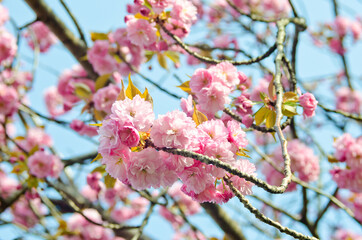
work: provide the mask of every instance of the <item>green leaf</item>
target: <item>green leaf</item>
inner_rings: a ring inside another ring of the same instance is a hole
[[[274,127],[276,120],[276,113],[274,111],[270,110],[269,111],[266,115],[266,126],[267,128],[271,128]]]
[[[166,56],[172,61],[176,64],[180,62],[180,58],[178,53],[173,51],[168,51],[164,52],[165,55]]]
[[[93,169],[91,173],[98,172],[102,173],[102,174],[106,172],[105,169],[105,165],[100,165],[102,166],[99,166],[94,169]],[[97,157],[91,162],[95,161],[95,160],[98,156],[98,155],[99,155],[101,154],[98,154]]]
[[[296,115],[298,115],[296,106],[294,106],[287,104],[283,104],[282,107],[282,113],[283,115],[288,117],[292,117]]]
[[[283,96],[283,100],[285,100],[282,102],[298,102],[299,100],[299,98],[297,94],[293,92],[285,92]]]
[[[135,84],[133,84],[131,79],[131,75],[129,74],[128,78],[129,84],[128,82],[128,86],[126,90],[126,97],[130,98],[128,99],[132,99],[137,95],[142,96],[142,94],[138,88],[133,85]]]
[[[89,99],[92,95],[92,92],[88,85],[87,85],[83,83],[74,83],[75,89],[74,91],[76,96],[80,98],[81,99],[85,100]]]
[[[266,97],[267,99],[267,96],[264,92],[260,92],[259,94],[261,101],[265,102],[264,101]]]
[[[112,177],[108,174],[104,177],[104,181],[107,188],[113,188],[115,184],[116,180],[116,179]]]
[[[108,40],[108,34],[104,33],[94,32],[92,32],[90,33],[91,39],[93,42],[97,40]]]
[[[189,85],[190,81],[187,81],[181,84],[182,85],[176,86],[185,92],[191,94],[191,89]]]
[[[153,106],[153,100],[150,94],[149,93],[147,88],[145,88],[145,90],[143,94],[142,93],[141,98],[145,99],[143,100],[150,102]]]
[[[112,74],[103,74],[105,75],[99,76],[96,80],[95,85],[95,89],[96,91],[104,87],[106,84],[108,80],[111,75]]]
[[[168,67],[166,59],[164,55],[160,53],[158,53],[157,56],[158,61],[161,67],[167,70],[168,70]]]
[[[258,125],[262,124],[266,118],[266,115],[270,110],[265,107],[262,107],[256,112],[255,117],[255,124]]]
[[[30,176],[29,177],[26,181],[28,188],[37,188],[38,186],[38,179],[36,177]]]
[[[197,126],[203,123],[204,122],[208,121],[207,117],[201,112],[197,110],[195,102],[193,102],[194,108],[194,112],[192,116],[192,118],[196,124]]]
[[[156,52],[150,51],[146,51],[145,56],[147,60],[145,61],[148,62],[149,62],[153,57],[155,53]]]

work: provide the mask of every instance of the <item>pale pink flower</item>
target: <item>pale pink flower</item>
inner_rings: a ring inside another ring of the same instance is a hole
[[[293,139],[295,140],[288,141],[287,149],[291,160],[291,168],[293,172],[295,171],[299,173],[299,178],[303,180],[308,182],[317,180],[320,172],[319,161],[318,157],[314,154],[313,150],[301,142],[297,139]],[[280,146],[274,152],[274,158],[279,167],[283,167],[283,158]]]
[[[333,25],[334,31],[338,34],[340,38],[342,38],[346,35],[348,30],[349,30],[350,26],[350,20],[342,16],[337,16],[334,21]]]
[[[189,192],[193,192],[194,194],[198,194],[204,191],[206,187],[210,184],[213,184],[214,180],[215,179],[202,168],[203,165],[199,164],[198,166],[194,166],[185,168],[179,175],[179,176],[183,183],[186,193]]]
[[[70,128],[77,132],[77,133],[81,135],[85,135],[91,137],[98,135],[98,128],[84,123],[83,121],[77,119],[73,119],[71,123],[70,124]]]
[[[12,194],[16,192],[16,191],[20,185],[17,180],[14,179],[7,176],[6,173],[0,170],[0,196],[4,199],[5,199],[9,198]]]
[[[276,186],[280,186],[284,177],[284,175],[275,169],[269,164],[265,162],[262,165],[262,172],[265,176],[267,182],[272,185]],[[286,192],[291,192],[296,190],[297,186],[295,182],[291,182],[286,190]],[[279,166],[280,168],[280,165]]]
[[[197,10],[195,6],[193,5],[191,1],[187,0],[174,0],[173,3],[173,8],[171,12],[171,18],[182,21],[184,23],[188,25],[190,25],[196,22],[197,18]]]
[[[152,9],[156,14],[159,14],[164,10],[171,5],[172,1],[173,0],[149,0],[150,5],[151,3]]]
[[[46,52],[51,46],[55,44],[58,40],[56,37],[43,22],[39,21],[37,21],[29,26],[27,31],[23,34],[28,41],[28,45],[33,49],[35,49],[38,45],[40,52]],[[36,41],[36,43],[33,42]]]
[[[225,86],[231,89],[232,90],[238,85],[240,81],[238,77],[238,73],[237,70],[231,63],[227,62],[222,62],[208,69],[211,73],[216,75],[215,78],[216,78]]]
[[[143,99],[137,94],[132,100],[128,98],[124,100],[114,102],[111,109],[112,115],[109,117],[116,119],[120,119],[124,121],[126,119],[133,124],[134,127],[139,131],[146,132],[150,129],[152,124],[154,120],[154,115],[152,105],[151,103]]]
[[[201,207],[200,204],[195,201],[192,200],[190,196],[187,195],[181,191],[182,184],[178,181],[171,187],[170,187],[168,192],[170,196],[171,196],[182,206],[184,211],[186,215],[193,215],[200,212],[201,211]]]
[[[9,14],[8,9],[4,7],[4,6],[0,4],[0,26],[2,26],[5,22],[9,20]]]
[[[332,237],[332,240],[362,240],[362,235],[356,233],[343,229],[338,229]]]
[[[208,135],[210,139],[211,139],[214,141],[227,141],[228,136],[229,134],[228,130],[225,126],[223,122],[220,120],[213,120],[214,119],[204,122],[198,126],[198,129],[202,131]]]
[[[175,111],[170,112],[165,115],[161,115],[156,121],[155,119],[153,126],[151,130],[151,137],[155,145],[159,147],[168,147],[183,148],[187,148],[191,141],[192,134],[196,126],[192,119],[188,117],[185,113],[178,110],[173,110]]]
[[[130,159],[130,151],[128,147],[123,146],[119,149],[116,150],[116,154],[111,155],[102,155],[103,159],[102,157],[101,163],[106,165],[106,172],[111,176],[114,178],[119,179],[122,183],[127,183],[128,180],[127,165]]]
[[[255,185],[251,182],[247,181],[244,179],[234,175],[230,178],[230,179],[235,187],[244,195],[248,195],[252,194],[252,187]],[[241,172],[246,173],[253,176],[256,176],[256,168],[254,164],[245,159],[237,161],[236,161],[231,165],[236,168]]]
[[[16,90],[11,86],[8,86],[2,83],[0,83],[0,115],[6,116],[10,116],[16,112],[18,108],[19,103],[18,94]]]
[[[32,208],[41,216],[45,215],[46,211],[45,206],[41,204],[41,202],[39,198],[34,199],[29,201],[25,198],[23,197],[16,201],[11,209],[11,210],[13,217],[13,222],[17,224],[19,224],[25,227],[26,228],[31,228],[35,226],[39,221],[38,217],[37,217],[32,209]],[[31,209],[30,205],[30,203],[32,207]]]
[[[338,187],[343,188],[345,188],[358,193],[362,192],[362,172],[360,168],[354,169],[342,169],[338,167],[334,167],[330,172],[334,181],[337,183]]]
[[[171,224],[174,229],[179,229],[184,223],[184,221],[182,217],[173,213],[165,207],[163,206],[161,206],[159,210],[159,214],[164,218]]]
[[[50,176],[56,178],[59,176],[59,168],[63,169],[63,166],[59,158],[54,155],[46,153],[47,152],[41,151],[37,151],[32,155],[28,158],[28,162],[27,164],[29,168],[29,173],[39,178],[44,178]]]
[[[27,135],[25,140],[24,142],[20,142],[20,144],[25,150],[30,151],[35,147],[37,146],[40,147],[48,147],[52,146],[53,143],[51,137],[45,132],[43,128],[35,127],[37,128],[31,128],[27,131]]]
[[[233,120],[227,122],[227,128],[229,132],[229,135],[228,140],[232,143],[238,148],[244,148],[247,146],[248,142],[248,141],[246,138],[246,134],[241,128],[240,124],[237,122]]]
[[[30,72],[17,71],[9,69],[6,69],[0,73],[0,82],[6,83],[7,84],[11,84],[15,89],[19,89],[19,87],[27,87],[27,86],[33,79],[32,73]]]
[[[242,116],[249,115],[253,113],[252,108],[253,104],[251,100],[250,100],[248,95],[246,94],[242,94],[237,98],[235,98],[233,102],[236,107],[236,110],[238,114]]]
[[[93,239],[102,240],[113,240],[113,234],[111,229],[108,229],[98,225],[93,224],[87,220],[79,213],[75,213],[68,219],[67,224],[68,229],[73,232],[78,232],[78,236],[74,236],[70,235],[68,236],[64,236],[64,240],[95,240]],[[86,209],[82,211],[85,216],[95,222],[101,224],[103,223],[102,219],[97,210],[93,209]]]
[[[62,96],[58,91],[56,87],[53,86],[49,88],[44,92],[44,101],[46,105],[47,109],[47,110],[52,117],[58,116],[63,114],[67,111],[64,108],[64,100]]]
[[[93,100],[95,108],[99,111],[103,111],[109,114],[111,113],[111,109],[112,105],[117,99],[118,96],[120,92],[120,88],[117,85],[111,84],[107,86],[98,90],[93,96]]]
[[[109,50],[110,46],[109,42],[106,40],[99,40],[95,41],[93,46],[87,51],[88,60],[92,65],[94,69],[98,74],[102,75],[114,72],[117,68],[117,63],[116,59],[109,54]]]
[[[314,116],[315,112],[318,102],[315,98],[312,93],[307,92],[299,97],[299,102],[300,104],[303,108],[303,116],[306,117],[310,117]]]
[[[128,207],[123,207],[114,209],[111,213],[111,217],[117,222],[119,222],[121,223],[131,219],[135,217],[135,213],[134,210]]]
[[[2,65],[8,64],[12,61],[17,51],[17,48],[16,41],[15,37],[4,29],[2,28],[0,28],[0,64],[4,64]]]
[[[85,185],[80,192],[82,195],[83,196],[90,201],[93,202],[97,200],[98,192],[92,189],[89,185]]]
[[[247,115],[243,116],[242,121],[242,122],[247,128],[251,127],[254,120],[255,119],[251,116],[253,115],[248,114],[250,115]]]
[[[192,117],[194,111],[192,95],[189,95],[187,99],[183,98],[181,98],[180,106],[183,111],[184,112],[186,113],[188,117]]]
[[[228,96],[229,92],[230,94],[230,89],[219,82],[215,82],[211,84],[209,88],[205,88],[199,93],[201,94],[197,94],[198,102],[200,109],[203,113],[206,113],[209,118],[213,117],[216,112],[220,110],[224,110],[225,104],[229,104],[231,100]]]
[[[268,87],[271,79],[269,76],[265,76],[265,77],[260,79],[258,83],[253,89],[250,95],[250,100],[255,101],[261,101],[260,97],[260,93],[265,93],[265,95],[268,91]],[[262,100],[264,100],[263,98]]]
[[[140,47],[147,47],[155,43],[157,39],[157,35],[156,34],[157,30],[154,23],[150,23],[146,20],[142,19],[138,19],[132,18],[134,19],[131,19],[126,22],[127,26],[127,36],[129,40],[131,43]]]
[[[102,121],[102,126],[99,128],[98,133],[100,137],[99,140],[100,144],[98,150],[98,151],[103,157],[117,155],[117,154],[121,149],[126,148],[121,142],[119,138],[118,132],[121,126],[120,121],[113,119],[106,119]]]
[[[142,190],[151,187],[157,188],[161,186],[162,171],[159,171],[163,168],[163,164],[160,158],[159,153],[155,149],[151,148],[147,148],[139,152],[135,152],[131,154],[131,159],[128,164],[128,179],[133,188],[138,190]]]
[[[359,114],[361,113],[362,105],[362,101],[361,92],[357,91],[358,90],[351,91],[351,89],[347,87],[342,87],[336,91],[336,109],[339,110],[350,113],[354,113]]]
[[[213,80],[213,75],[206,69],[197,69],[192,76],[190,80],[190,87],[192,92],[196,94],[200,92],[203,88],[208,88]]]
[[[350,27],[353,37],[354,41],[357,41],[360,37],[362,30],[362,24],[357,20],[350,22]]]

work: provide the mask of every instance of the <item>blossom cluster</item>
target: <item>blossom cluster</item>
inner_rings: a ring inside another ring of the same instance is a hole
[[[26,32],[24,32],[24,36],[27,40],[29,45],[33,50],[38,48],[41,53],[47,52],[51,46],[55,44],[58,40],[57,38],[44,23],[40,21],[36,21],[35,23],[31,24],[28,28]]]
[[[346,162],[346,168],[343,168],[335,166],[330,172],[334,181],[335,181],[340,188],[345,188],[357,193],[362,193],[362,137],[355,139],[350,134],[346,133],[340,137],[336,139],[333,145],[336,150],[335,155],[336,159],[340,162]]]
[[[297,173],[299,178],[304,181],[308,182],[315,181],[318,179],[320,171],[319,161],[318,157],[314,154],[313,150],[297,139],[293,139],[295,140],[288,141],[287,149],[291,160],[291,171]],[[268,164],[263,164],[263,172],[268,182],[274,185],[280,185],[283,175]],[[283,162],[282,151],[279,146],[273,153],[272,158],[277,165],[282,170]],[[288,191],[292,191],[296,189],[296,183],[291,183],[288,188]]]

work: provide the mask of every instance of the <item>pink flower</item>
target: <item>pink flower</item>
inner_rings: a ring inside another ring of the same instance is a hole
[[[337,16],[334,21],[333,25],[334,29],[339,36],[341,38],[342,38],[346,35],[348,30],[350,26],[350,20],[346,18],[341,16]]]
[[[48,147],[52,146],[53,143],[51,137],[47,134],[45,133],[44,129],[37,127],[35,128],[30,128],[27,133],[27,136],[24,142],[20,142],[20,145],[25,149],[28,151],[31,151],[34,147],[38,146],[39,147]]]
[[[139,132],[131,125],[125,125],[121,126],[118,132],[119,137],[122,143],[123,144],[129,147],[134,147],[138,145],[140,139]]]
[[[0,64],[5,65],[5,64],[9,64],[13,59],[17,51],[16,39],[15,39],[13,35],[12,35],[4,29],[2,27],[0,30]]]
[[[73,119],[71,123],[70,124],[70,128],[77,132],[77,133],[81,135],[85,135],[91,137],[98,135],[97,131],[98,131],[97,127],[91,126],[86,124],[82,121],[77,119]]]
[[[92,172],[94,173],[89,173],[87,176],[87,182],[90,187],[97,192],[101,192],[99,191],[103,188],[101,188],[101,182],[102,174],[99,172]]]
[[[246,138],[246,134],[241,128],[239,123],[233,120],[227,122],[227,127],[229,132],[229,136],[228,138],[230,142],[234,144],[237,148],[244,148],[247,146],[248,142],[248,141]]]
[[[159,154],[155,149],[151,148],[147,148],[139,152],[132,153],[130,162],[128,164],[128,177],[129,181],[133,188],[138,190],[142,190],[150,187],[157,188],[163,185],[164,187],[171,186],[174,181],[176,181],[177,177],[173,172],[166,170]],[[168,178],[170,173],[173,180],[165,182]]]
[[[174,229],[179,229],[184,223],[184,221],[182,217],[173,213],[165,207],[163,206],[161,206],[159,210],[159,214],[164,218],[171,224]]]
[[[17,91],[14,88],[10,86],[8,86],[2,83],[0,83],[0,115],[9,116],[16,112],[19,104],[18,95]]]
[[[310,117],[314,116],[315,112],[318,102],[312,94],[307,92],[299,97],[299,102],[300,104],[303,108],[303,116],[306,117]]]
[[[317,156],[315,156],[313,150],[295,138],[294,140],[288,142],[287,150],[291,159],[291,168],[293,172],[295,171],[299,173],[299,178],[303,180],[308,182],[317,180],[319,175],[320,169],[319,164],[319,160]],[[276,162],[281,168],[283,165],[283,159],[282,155],[281,148],[277,148],[274,152],[273,158]]]
[[[85,185],[82,189],[80,193],[88,200],[92,202],[95,202],[97,200],[98,192],[92,189],[89,185]]]
[[[199,166],[194,166],[185,168],[179,175],[179,176],[183,183],[186,193],[189,192],[193,192],[194,194],[198,194],[204,191],[209,184],[213,185],[214,179],[206,170],[202,168],[202,164],[197,165]]]
[[[29,173],[39,178],[44,178],[49,176],[52,177],[56,178],[58,177],[60,172],[63,168],[63,165],[58,157],[54,156],[56,155],[49,154],[43,151],[37,151],[32,155],[28,158],[28,162],[27,164],[29,168]]]
[[[124,146],[122,148],[122,146],[112,155],[102,155],[102,159],[101,163],[106,165],[106,172],[111,176],[114,178],[118,179],[122,182],[126,184],[128,180],[127,165],[129,163],[130,159],[130,149]]]
[[[39,198],[37,198],[33,200],[27,201],[26,198],[20,198],[19,200],[14,203],[14,205],[11,209],[12,214],[14,218],[13,221],[14,223],[19,224],[25,227],[26,228],[31,228],[35,226],[39,221],[38,217],[35,214],[31,207],[30,209],[30,204],[40,216],[42,216],[46,214],[45,206],[41,204],[41,202]]]
[[[347,87],[342,87],[336,91],[336,109],[339,110],[350,113],[354,113],[359,114],[361,113],[362,105],[362,101],[361,92],[357,91],[358,90],[351,91],[351,89]]]
[[[204,88],[208,88],[213,80],[213,75],[206,69],[197,69],[192,76],[190,80],[190,87],[192,92],[196,94],[197,94]]]
[[[280,186],[282,182],[284,175],[275,169],[269,164],[265,162],[262,165],[262,172],[265,176],[267,182],[272,185],[276,186]],[[288,186],[286,192],[291,192],[296,190],[297,186],[295,182],[291,182]],[[280,163],[279,166],[280,168]]]
[[[211,84],[209,88],[204,88],[197,96],[199,102],[198,103],[202,112],[207,114],[209,118],[213,117],[216,112],[224,109],[225,105],[230,103],[230,99],[228,96],[229,92],[230,94],[230,88],[226,87],[219,82],[215,82]]]
[[[183,98],[181,98],[181,102],[180,105],[182,110],[186,113],[188,117],[192,117],[194,110],[193,104],[192,95],[189,95],[187,99]]]
[[[362,192],[362,172],[360,168],[354,169],[343,169],[336,167],[329,171],[330,172],[334,181],[337,183],[338,187],[343,188],[345,188],[358,193]]]
[[[340,55],[344,55],[346,51],[346,50],[343,46],[340,40],[341,39],[333,38],[329,40],[329,46],[332,51]]]
[[[114,57],[109,54],[109,50],[110,46],[109,42],[106,40],[98,40],[96,41],[95,41],[93,46],[87,52],[88,59],[89,61],[92,65],[94,69],[98,74],[102,75],[114,72],[117,68],[117,62]]]
[[[9,16],[8,9],[4,7],[4,6],[0,4],[0,26],[2,26],[5,22],[9,20]]]
[[[240,81],[238,77],[238,73],[237,70],[231,63],[227,62],[222,62],[210,68],[209,67],[209,71],[216,75],[216,78],[225,86],[231,89],[232,90],[238,85]]]
[[[132,100],[128,98],[124,100],[114,102],[111,109],[112,114],[110,117],[115,119],[119,119],[124,122],[128,121],[132,123],[135,128],[139,131],[146,132],[150,129],[152,124],[154,120],[154,115],[152,105],[151,103],[143,99],[137,94]]]
[[[173,3],[173,8],[171,12],[171,18],[182,21],[184,23],[188,25],[190,25],[197,21],[197,10],[195,6],[193,5],[191,1],[187,0],[175,0]]]
[[[247,94],[243,94],[234,100],[235,107],[236,105],[236,110],[239,115],[243,116],[247,115],[252,114],[252,101],[249,100],[249,96]]]
[[[44,99],[47,109],[49,113],[52,117],[58,116],[63,114],[67,111],[64,108],[64,100],[62,96],[59,93],[56,87],[52,86],[45,91],[44,95]]]
[[[161,115],[156,121],[155,119],[153,126],[151,130],[151,137],[155,145],[159,147],[168,147],[183,148],[187,148],[191,141],[192,134],[196,126],[191,118],[187,117],[185,113],[178,110],[173,110],[175,111],[170,112],[165,115]]]
[[[213,120],[214,119],[204,122],[198,126],[198,130],[199,129],[208,135],[208,137],[214,141],[218,141],[222,142],[223,141],[227,141],[227,139],[229,134],[228,130],[225,126],[223,122],[220,120]]]
[[[68,219],[67,224],[68,229],[72,232],[76,232],[78,233],[76,237],[80,237],[74,239],[74,235],[64,236],[64,240],[91,240],[95,239],[100,240],[110,240],[114,239],[113,236],[112,230],[93,224],[87,220],[79,213],[75,213]],[[98,212],[94,209],[83,209],[83,214],[93,221],[101,224],[103,222],[101,217]]]
[[[147,47],[155,43],[157,39],[156,33],[157,31],[154,23],[150,24],[147,20],[141,19],[134,19],[136,18],[129,20],[126,22],[127,26],[127,36],[129,40],[131,43],[140,47]]]
[[[6,173],[0,170],[0,196],[4,199],[5,199],[11,196],[17,190],[20,185],[17,180],[14,179],[7,176]]]
[[[121,126],[119,121],[114,119],[106,119],[102,121],[102,126],[99,128],[98,133],[100,137],[99,140],[100,144],[98,150],[98,151],[103,157],[117,155],[118,152],[124,148],[126,148],[126,146],[124,146],[119,138],[118,132]]]
[[[29,26],[28,30],[26,31],[24,35],[28,41],[28,45],[33,49],[35,49],[38,45],[40,52],[44,52],[48,51],[49,48],[59,40],[56,37],[43,22],[39,21],[36,22]],[[36,43],[33,43],[35,39]]]
[[[244,179],[237,176],[233,175],[230,179],[235,187],[244,195],[248,195],[252,194],[252,188],[254,184]],[[254,164],[250,162],[246,159],[242,159],[244,160],[240,160],[233,163],[233,166],[239,170],[241,172],[246,173],[253,176],[256,176],[256,168]]]
[[[97,110],[107,112],[105,113],[110,114],[112,105],[117,99],[118,96],[120,92],[120,88],[117,85],[111,84],[107,86],[98,90],[93,96],[94,105]]]

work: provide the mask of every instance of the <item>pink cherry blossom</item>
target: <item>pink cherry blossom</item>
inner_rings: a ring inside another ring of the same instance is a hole
[[[0,4],[0,26],[2,26],[5,22],[9,20],[9,16],[8,9],[4,7],[4,6]]]
[[[102,188],[101,186],[101,182],[102,174],[99,172],[92,172],[94,173],[89,173],[87,176],[87,182],[90,187],[97,192],[100,192]]]
[[[343,229],[338,229],[332,237],[332,240],[362,240],[362,235],[356,233]]]
[[[198,166],[194,166],[185,168],[179,175],[179,176],[183,183],[184,188],[184,192],[189,195],[189,192],[193,192],[193,194],[198,194],[204,191],[206,187],[210,184],[213,184],[214,180],[214,178],[205,171],[202,167],[203,165],[199,164]]]
[[[0,83],[0,115],[9,116],[11,116],[15,111],[16,113],[19,104],[18,95],[17,91],[11,86],[8,86],[2,83]]]
[[[209,71],[216,75],[216,79],[218,79],[225,86],[231,89],[231,90],[235,88],[239,83],[240,81],[238,77],[238,73],[237,70],[231,63],[227,62],[222,62],[210,68],[209,67]]]
[[[77,119],[73,119],[71,123],[70,124],[70,128],[77,132],[77,133],[81,135],[85,135],[91,137],[98,135],[97,131],[98,131],[97,127],[91,126],[87,124],[82,121]]]
[[[60,172],[63,168],[63,164],[61,162],[59,158],[54,155],[47,153],[43,151],[37,151],[32,155],[28,158],[28,162],[27,164],[29,168],[29,173],[39,178],[44,178],[50,176],[56,178],[58,177]]]
[[[197,10],[195,6],[193,5],[191,1],[187,0],[174,0],[173,3],[173,8],[171,12],[171,17],[174,19],[179,20],[188,25],[190,25],[197,21]]]
[[[303,116],[306,117],[310,117],[314,116],[315,112],[318,102],[312,94],[307,92],[299,97],[299,102],[300,104],[303,108]]]
[[[360,114],[362,110],[362,99],[361,94],[359,91],[355,90],[352,91],[350,88],[346,87],[342,87],[336,91],[336,109],[339,110],[350,113],[353,113]]]
[[[122,144],[126,145],[128,147],[134,147],[138,145],[140,138],[139,132],[130,124],[128,125],[124,125],[120,127],[118,133],[120,141],[121,139]]]
[[[248,115],[252,114],[252,106],[253,106],[252,102],[247,94],[242,94],[237,98],[235,99],[233,103],[235,104],[237,113],[242,116]]]
[[[192,95],[189,95],[187,99],[183,98],[181,98],[180,106],[183,111],[184,112],[186,113],[188,117],[192,117],[194,111]]]
[[[12,194],[16,192],[16,191],[20,185],[17,180],[8,176],[7,175],[7,174],[0,169],[0,196],[4,199],[5,199],[9,198]]]
[[[39,221],[38,217],[37,217],[32,209],[35,209],[40,216],[45,215],[46,211],[44,205],[42,205],[40,199],[38,198],[29,201],[24,198],[24,197],[19,200],[15,202],[13,207],[11,209],[13,217],[14,217],[13,222],[17,224],[19,224],[25,227],[26,228],[31,228],[35,226]],[[31,203],[32,208],[30,206]]]
[[[94,105],[97,110],[107,112],[105,113],[110,114],[112,105],[117,99],[118,96],[120,92],[120,88],[113,84],[111,84],[107,86],[98,90],[93,96]]]
[[[132,123],[135,128],[139,131],[146,132],[150,129],[152,124],[154,120],[154,115],[152,105],[151,103],[142,99],[138,94],[132,99],[126,98],[125,100],[117,101],[112,105],[111,111],[112,113],[111,118],[118,119],[125,121],[127,120]]]
[[[196,94],[197,94],[204,88],[208,88],[213,80],[213,75],[206,69],[197,69],[192,76],[190,80],[190,87],[192,92]]]
[[[345,188],[358,193],[362,192],[362,172],[360,168],[354,169],[342,169],[338,167],[334,167],[330,172],[334,181],[337,183],[338,187],[343,188]]]
[[[37,146],[40,147],[48,147],[52,146],[53,142],[51,138],[42,128],[37,127],[35,128],[30,128],[27,133],[26,140],[19,143],[25,150],[30,151],[35,147]]]
[[[244,179],[237,176],[233,175],[230,179],[235,187],[244,195],[248,195],[252,194],[252,188],[254,184]],[[256,168],[254,164],[250,162],[246,159],[242,159],[244,160],[240,160],[233,163],[233,166],[239,170],[241,172],[246,173],[253,176],[256,176]]]
[[[155,119],[153,126],[151,130],[151,137],[155,145],[159,147],[168,147],[183,148],[187,148],[191,141],[192,134],[196,126],[191,118],[187,117],[185,113],[178,110],[173,110],[175,111],[170,112],[165,115],[161,115],[156,121]]]
[[[128,147],[122,146],[121,147],[117,149],[113,155],[108,155],[106,154],[102,155],[102,159],[101,163],[106,165],[106,169],[107,173],[114,178],[119,179],[122,183],[127,183],[128,179],[127,167],[128,163],[130,160],[130,151]]]
[[[117,68],[117,62],[114,57],[112,57],[109,53],[110,45],[108,41],[106,40],[99,40],[95,41],[93,46],[87,51],[88,60],[92,65],[94,69],[98,74],[102,75],[114,72]]]
[[[227,122],[227,126],[229,133],[229,138],[228,136],[229,141],[239,148],[244,148],[247,146],[248,142],[248,141],[246,138],[246,134],[241,128],[239,123],[233,120]]]
[[[28,41],[28,45],[33,49],[37,47],[39,47],[40,52],[46,52],[51,46],[55,44],[58,40],[56,37],[43,22],[39,21],[37,21],[29,26],[27,31],[26,31],[24,35]],[[36,43],[33,42],[36,41]]]
[[[135,45],[142,47],[147,47],[155,43],[157,39],[156,33],[157,31],[154,23],[150,23],[146,20],[142,19],[138,19],[132,18],[134,19],[131,19],[126,22],[127,26],[127,36],[130,42]]]
[[[17,48],[16,41],[15,37],[4,29],[2,28],[0,28],[0,65],[2,65],[9,64],[13,59],[17,51]]]
[[[64,108],[64,100],[62,96],[58,91],[59,90],[55,87],[53,86],[49,88],[44,92],[44,99],[47,109],[47,110],[52,117],[55,117],[63,114],[67,111]]]
[[[121,126],[120,121],[113,119],[106,119],[102,121],[102,126],[99,128],[98,133],[100,137],[99,140],[100,144],[98,150],[98,151],[103,157],[117,155],[118,152],[124,148],[127,148],[121,142],[119,138],[118,132]]]

